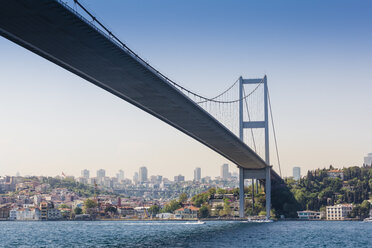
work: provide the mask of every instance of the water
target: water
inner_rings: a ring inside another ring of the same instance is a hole
[[[126,221],[64,222],[11,222],[0,222],[0,247],[7,247],[256,247],[343,247],[372,247],[372,223],[354,222],[331,222],[323,221],[315,222],[296,221],[265,223],[248,223],[215,221],[204,224],[191,224],[191,222],[130,222]]]

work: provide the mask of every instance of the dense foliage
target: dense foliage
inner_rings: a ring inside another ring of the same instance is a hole
[[[323,207],[336,204],[345,203],[361,204],[364,200],[368,200],[370,197],[372,185],[372,171],[371,167],[355,167],[345,168],[341,170],[344,176],[343,181],[340,177],[332,178],[328,176],[328,172],[334,168],[330,167],[330,169],[320,169],[308,172],[306,177],[302,178],[298,182],[291,179],[287,179],[286,182],[302,209],[319,211]]]

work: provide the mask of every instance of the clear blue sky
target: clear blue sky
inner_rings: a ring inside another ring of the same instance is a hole
[[[371,102],[372,90],[372,1],[366,1],[187,1],[86,1],[80,1],[134,50],[165,74],[189,88],[208,96],[213,96],[223,90],[239,76],[248,77],[259,77],[267,73],[275,118],[284,175],[290,175],[293,165],[300,166],[303,171],[332,164],[337,167],[361,165],[363,156],[372,151],[372,106]],[[201,166],[203,177],[207,174],[214,176],[219,174],[219,165],[228,161],[179,132],[121,100],[3,38],[0,38],[0,116],[0,175],[17,173],[30,174],[56,175],[63,171],[67,174],[78,175],[83,167],[94,171],[103,167],[112,175],[119,169],[123,169],[129,178],[141,166],[147,166],[150,174],[162,174],[168,177],[181,173],[191,178],[194,167]]]

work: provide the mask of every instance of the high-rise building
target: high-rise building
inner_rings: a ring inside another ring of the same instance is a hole
[[[106,173],[104,169],[101,169],[97,171],[97,178],[100,179],[104,178],[106,175]]]
[[[229,168],[228,164],[224,164],[221,166],[221,170],[220,173],[221,171],[220,177],[223,179],[228,179],[230,175],[229,172]]]
[[[139,172],[139,182],[142,183],[148,181],[148,175],[147,168],[145,167],[140,167]]]
[[[366,165],[370,165],[368,166],[372,165],[372,153],[367,153],[369,154],[365,157],[364,158],[364,164]]]
[[[117,178],[119,182],[120,182],[124,181],[125,177],[124,179],[124,171],[123,170],[119,170],[119,172],[117,174]]]
[[[174,179],[175,182],[181,182],[185,181],[185,177],[181,175],[177,175],[179,176],[175,176]]]
[[[90,174],[89,170],[85,169],[81,171],[81,176],[82,178],[89,179]]]
[[[293,176],[294,180],[300,180],[301,176],[301,171],[300,167],[293,167]]]
[[[135,183],[136,185],[139,181],[139,177],[138,172],[135,172],[133,178],[134,185]]]
[[[198,167],[194,169],[194,181],[200,181],[201,179],[201,168]]]

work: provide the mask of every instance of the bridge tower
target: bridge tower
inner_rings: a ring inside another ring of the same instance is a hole
[[[266,217],[270,219],[271,201],[271,174],[270,176],[271,168],[270,164],[269,145],[269,130],[268,107],[268,96],[267,79],[266,75],[261,79],[244,79],[240,76],[239,81],[239,137],[244,143],[244,129],[259,128],[263,128],[265,131],[265,161],[268,166],[263,169],[247,169],[240,167],[239,170],[239,193],[240,197],[239,208],[239,215],[241,218],[244,217],[244,179],[252,179],[252,200],[254,205],[254,180],[265,179],[266,211]],[[243,108],[244,89],[244,85],[249,84],[260,84],[262,83],[264,87],[264,121],[244,121]]]

